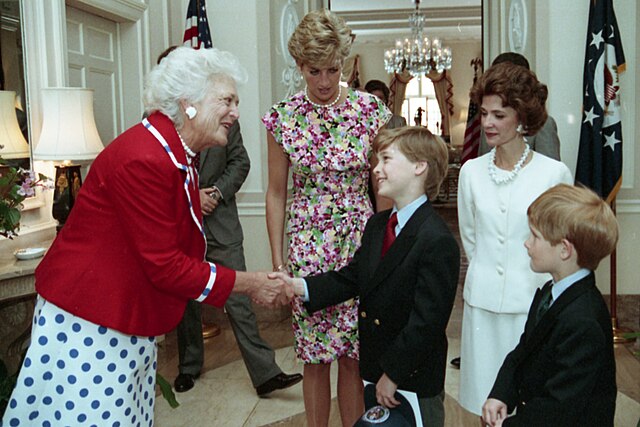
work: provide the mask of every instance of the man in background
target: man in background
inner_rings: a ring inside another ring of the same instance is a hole
[[[242,140],[239,123],[235,122],[229,133],[227,146],[221,147],[212,147],[200,153],[200,194],[207,245],[206,260],[242,271],[246,270],[243,246],[243,233],[238,215],[235,195],[247,177],[250,167],[250,161]],[[275,352],[260,336],[255,316],[249,298],[240,294],[232,293],[225,306],[233,332],[249,375],[258,395],[263,396],[276,390],[290,387],[302,380],[302,374],[286,375],[275,362]],[[202,333],[201,304],[195,301],[189,301],[182,320],[177,329],[179,361],[179,375],[175,378],[174,387],[177,392],[184,392],[190,390],[199,376],[204,362],[204,342]]]
[[[390,91],[386,84],[379,80],[369,80],[365,86],[365,91],[374,95],[384,102],[387,107],[388,105]],[[407,126],[407,123],[405,118],[399,115],[393,114],[386,126],[386,129],[391,129],[400,127]]]

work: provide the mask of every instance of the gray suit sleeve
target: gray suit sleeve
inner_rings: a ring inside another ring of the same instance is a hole
[[[557,132],[557,126],[555,121],[550,115],[547,120],[539,132],[535,135],[526,138],[532,150],[551,158],[560,161],[560,141]],[[482,156],[490,151],[490,148],[487,143],[485,134],[483,130],[481,130],[481,135],[480,144],[478,152],[478,156]]]
[[[230,131],[226,148],[227,159],[227,163],[223,173],[213,184],[219,189],[222,194],[223,198],[227,200],[232,197],[238,192],[248,175],[250,168],[250,160],[247,152],[244,146],[239,124],[237,121]]]
[[[528,141],[532,149],[537,152],[553,159],[560,161],[560,141],[557,132],[557,126],[555,120],[549,115],[547,120],[539,132],[535,135],[529,138]]]

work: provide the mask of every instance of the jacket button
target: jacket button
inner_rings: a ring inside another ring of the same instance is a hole
[[[361,317],[364,318],[368,317],[367,316],[366,312],[364,311],[361,312]]]
[[[379,319],[375,319],[374,322],[375,325],[379,326],[380,324],[380,323]]]

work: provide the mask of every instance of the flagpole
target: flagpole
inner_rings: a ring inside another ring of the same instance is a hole
[[[630,338],[625,338],[624,334],[632,331],[627,329],[618,327],[617,310],[617,251],[614,247],[614,249],[610,256],[610,311],[612,326],[614,344],[619,343],[625,343],[633,340]],[[616,215],[616,210],[615,197],[610,204],[614,215]]]

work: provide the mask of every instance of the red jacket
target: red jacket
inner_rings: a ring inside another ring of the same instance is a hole
[[[185,189],[187,159],[172,121],[158,112],[147,119],[166,140],[167,148],[142,124],[135,125],[114,140],[95,160],[66,223],[35,273],[37,292],[47,300],[73,314],[100,325],[133,335],[153,336],[169,332],[179,323],[189,298],[219,307],[223,306],[233,287],[236,272],[204,261],[206,245],[201,229],[202,217],[196,177]]]

